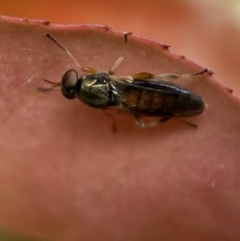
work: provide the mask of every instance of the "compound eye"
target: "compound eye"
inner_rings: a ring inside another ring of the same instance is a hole
[[[78,75],[76,71],[74,70],[68,70],[63,76],[62,78],[61,85],[62,94],[68,99],[72,99],[76,98],[77,86],[78,79]]]

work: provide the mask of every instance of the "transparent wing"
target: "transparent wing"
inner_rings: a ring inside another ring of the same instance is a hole
[[[131,76],[121,76],[123,77],[110,76],[110,82],[114,89],[118,92],[121,97],[121,105],[117,106],[117,111],[125,114],[140,115],[159,116],[172,115],[175,111],[175,107],[181,93],[182,89],[179,85],[173,84],[167,81],[164,81],[159,78],[147,79],[136,79]],[[143,77],[147,77],[146,73]]]

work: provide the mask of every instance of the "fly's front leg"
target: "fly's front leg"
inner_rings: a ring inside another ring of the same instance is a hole
[[[143,128],[153,127],[158,125],[164,122],[165,122],[171,118],[173,117],[171,116],[169,116],[163,117],[157,121],[148,123],[147,124],[145,123],[144,122],[141,117],[142,116],[135,116],[135,118],[139,126]]]

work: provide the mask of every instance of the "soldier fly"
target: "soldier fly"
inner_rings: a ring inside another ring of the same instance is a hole
[[[39,91],[47,91],[55,88],[60,87],[64,97],[68,99],[78,98],[84,103],[95,108],[101,108],[105,110],[108,108],[114,108],[118,112],[124,114],[130,114],[134,116],[141,127],[148,127],[157,125],[168,120],[173,117],[180,117],[193,116],[199,114],[205,110],[205,103],[200,96],[187,89],[168,81],[174,80],[185,79],[195,77],[206,73],[213,74],[210,70],[206,68],[200,72],[187,74],[178,75],[169,73],[165,74],[155,75],[150,73],[144,72],[139,73],[128,76],[115,76],[114,72],[124,58],[128,43],[128,35],[131,33],[124,33],[124,38],[125,42],[123,54],[118,58],[111,69],[107,72],[97,72],[93,67],[81,67],[71,52],[49,34],[45,35],[65,51],[68,55],[86,75],[79,77],[77,71],[73,69],[68,70],[63,76],[61,82],[53,82],[45,79],[43,80],[52,85],[49,88],[39,87]],[[157,121],[145,124],[141,117],[143,116],[150,116],[161,117]],[[194,127],[198,126],[185,120],[180,120]]]

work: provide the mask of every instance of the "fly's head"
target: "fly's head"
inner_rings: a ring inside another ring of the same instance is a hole
[[[79,82],[78,77],[78,75],[76,71],[72,69],[70,70],[68,70],[63,76],[61,82],[61,88],[62,94],[63,94],[65,98],[69,99],[73,99],[77,97],[77,91]]]
[[[52,85],[48,88],[42,87],[38,87],[38,90],[42,92],[43,92],[55,89],[55,88],[60,87],[62,92],[63,96],[68,99],[73,99],[77,97],[77,95],[78,89],[81,84],[81,79],[78,79],[78,74],[75,70],[71,69],[70,68],[63,76],[61,82],[54,82],[44,79],[44,81]]]

